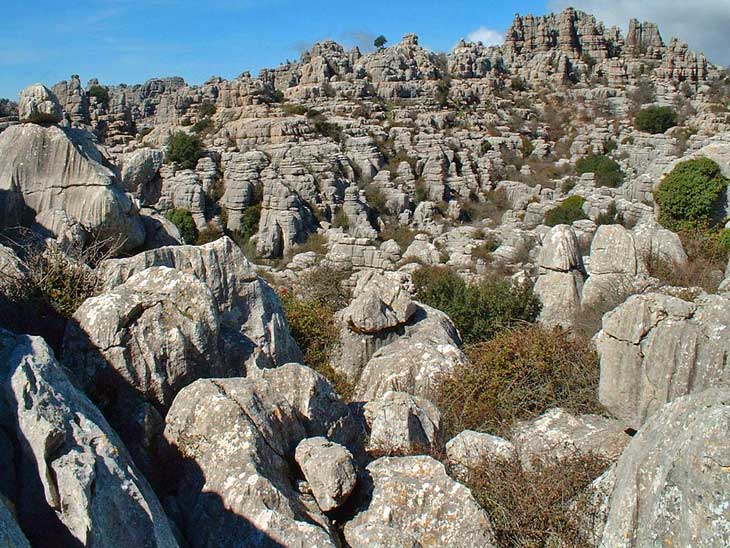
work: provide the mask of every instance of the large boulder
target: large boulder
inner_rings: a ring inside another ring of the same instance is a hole
[[[464,430],[448,442],[445,447],[447,461],[452,471],[458,479],[467,478],[472,471],[477,470],[482,466],[500,462],[516,462],[518,457],[515,447],[510,441],[487,433]]]
[[[604,547],[684,546],[709,547],[730,546],[730,475],[728,471],[730,452],[727,437],[730,426],[730,391],[727,386],[718,386],[677,400],[661,408],[640,430],[617,463],[615,474],[615,487],[609,501],[609,512],[601,543]]]
[[[416,305],[398,279],[373,271],[366,274],[360,279],[354,292],[355,297],[348,307],[338,313],[339,318],[355,333],[372,334],[394,328],[406,324],[416,311]]]
[[[259,367],[271,367],[301,360],[301,352],[291,336],[281,303],[275,293],[267,283],[257,275],[254,267],[230,238],[224,237],[203,246],[171,246],[155,249],[124,259],[107,260],[100,266],[105,289],[111,289],[123,283],[130,277],[150,267],[164,266],[177,269],[193,275],[209,287],[213,294],[221,321],[223,333],[232,332],[243,338],[243,344],[247,349],[242,360],[255,364]]]
[[[457,330],[446,314],[424,305],[419,305],[410,325],[405,326],[403,333],[394,333],[393,341],[374,352],[359,375],[353,397],[354,401],[368,401],[379,397],[390,391],[399,391],[422,397],[428,397],[437,381],[460,366],[466,363],[466,357],[460,348],[460,340]]]
[[[79,546],[102,547],[136,546],[173,548],[177,545],[159,501],[145,479],[140,474],[119,438],[96,407],[72,383],[46,343],[38,337],[19,336],[0,329],[0,422],[12,441],[12,469],[16,478],[15,503],[21,525],[34,547]],[[7,468],[3,470],[3,482],[13,477]]]
[[[62,108],[57,98],[54,93],[42,84],[35,84],[26,88],[20,93],[18,107],[19,119],[21,123],[50,124],[54,124],[59,123],[62,119]]]
[[[196,381],[178,394],[167,416],[165,437],[173,452],[183,459],[179,465],[170,470],[169,488],[178,508],[182,509],[180,527],[192,547],[285,546],[338,547],[330,521],[321,512],[314,498],[296,489],[292,465],[296,447],[306,438],[320,435],[336,426],[322,416],[309,419],[301,413],[302,408],[342,407],[330,389],[314,397],[321,401],[301,401],[310,398],[300,395],[293,381],[297,376],[306,375],[307,368],[297,365],[289,365],[283,368],[264,370],[256,378],[210,379]]]
[[[428,456],[410,457],[384,457],[373,462],[367,467],[372,483],[370,499],[366,507],[345,525],[344,533],[347,543],[353,548],[363,548],[373,546],[418,546],[425,548],[451,546],[458,547],[477,546],[486,548],[496,546],[489,519],[484,511],[477,503],[468,489],[447,476],[444,465]]]
[[[55,126],[46,127],[33,124],[23,124],[10,127],[0,134],[0,228],[31,224],[37,216],[46,212],[62,211],[68,219],[99,239],[121,244],[123,250],[131,250],[141,245],[145,238],[144,227],[132,200],[124,192],[111,169],[104,165],[104,159],[87,131],[75,129],[65,129]]]
[[[161,420],[179,390],[199,378],[224,375],[220,349],[220,320],[212,294],[204,284],[190,274],[165,267],[152,267],[132,276],[126,282],[107,292],[89,299],[77,310],[67,328],[64,338],[64,362],[76,375],[86,390],[102,409],[138,459],[162,428]]]
[[[664,404],[682,396],[703,390],[722,382],[730,382],[730,369],[725,358],[730,352],[730,298],[720,295],[702,295],[693,302],[658,293],[631,296],[626,302],[604,316],[602,331],[596,336],[596,345],[600,356],[601,370],[599,388],[599,400],[608,410],[630,427],[637,429]]]
[[[126,191],[138,196],[147,202],[154,199],[154,189],[150,188],[150,183],[157,177],[164,160],[164,151],[148,148],[142,148],[125,155],[121,158],[121,181]]]

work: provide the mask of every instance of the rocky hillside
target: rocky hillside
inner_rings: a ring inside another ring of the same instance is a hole
[[[153,79],[142,85],[106,85],[92,78],[85,87],[78,76],[50,87],[35,83],[0,108],[0,546],[293,547],[730,546],[730,445],[726,442],[730,419],[730,191],[730,74],[675,38],[666,43],[655,24],[630,21],[627,35],[569,8],[558,15],[516,17],[499,48],[461,41],[448,55],[427,51],[411,33],[398,44],[364,55],[329,41],[316,44],[295,63],[193,87],[180,78]]]

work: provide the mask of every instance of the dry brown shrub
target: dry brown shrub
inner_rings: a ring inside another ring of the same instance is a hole
[[[497,545],[501,547],[531,548],[560,546],[575,548],[592,546],[590,537],[593,524],[598,519],[596,509],[585,494],[590,483],[604,472],[609,464],[606,460],[591,454],[585,454],[566,459],[544,459],[534,461],[530,469],[525,469],[516,461],[491,461],[470,472],[466,481],[477,501],[487,511],[493,526]]]
[[[468,429],[505,435],[516,421],[533,419],[552,407],[562,407],[576,413],[600,412],[601,408],[597,400],[599,369],[598,358],[590,340],[572,336],[559,329],[551,330],[535,325],[528,325],[520,328],[504,330],[488,342],[466,346],[469,363],[456,369],[452,374],[442,379],[436,389],[436,401],[443,414],[447,433],[451,436]]]

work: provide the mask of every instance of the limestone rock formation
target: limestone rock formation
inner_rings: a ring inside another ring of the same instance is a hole
[[[469,430],[465,430],[450,440],[445,447],[447,460],[455,476],[460,479],[468,478],[470,472],[477,470],[482,466],[497,462],[504,462],[517,461],[518,456],[515,447],[510,441],[490,434],[477,432]]]
[[[702,295],[693,302],[658,293],[632,296],[623,304],[604,316],[602,331],[597,335],[596,344],[601,360],[599,395],[601,403],[615,416],[634,429],[638,429],[666,403],[685,395],[695,393],[730,380],[725,358],[728,352],[728,341],[727,337],[730,300],[723,295]]]
[[[36,337],[15,335],[3,330],[0,334],[0,388],[3,394],[0,409],[3,424],[14,426],[6,432],[13,438],[10,457],[17,475],[12,489],[17,495],[15,502],[21,526],[34,546],[82,545],[108,547],[134,545],[172,548],[178,546],[157,497],[135,466],[121,441],[95,406],[76,388],[43,340]]]
[[[341,506],[354,489],[357,479],[352,456],[346,448],[338,444],[333,443],[322,437],[308,438],[299,443],[296,449],[295,458],[302,470],[320,509],[326,512]]]
[[[184,459],[181,470],[175,474],[175,496],[178,506],[185,509],[183,529],[192,546],[293,545],[336,547],[331,524],[311,497],[296,491],[289,462],[294,456],[296,447],[314,427],[313,422],[322,421],[323,417],[308,418],[300,413],[292,396],[299,397],[291,384],[291,370],[281,368],[267,371],[261,378],[199,380],[186,388],[177,396],[167,416],[165,438]],[[302,396],[308,407],[320,408],[328,406],[327,400],[309,402],[309,396]],[[303,366],[287,366],[304,370]],[[321,424],[329,429],[331,424]]]
[[[64,215],[100,240],[120,241],[124,250],[132,250],[143,243],[145,236],[143,225],[132,201],[123,191],[111,170],[103,164],[103,159],[88,133],[82,130],[64,129],[54,126],[45,127],[34,124],[21,124],[7,129],[0,134],[0,228],[31,224],[37,215],[47,212],[61,211]]]
[[[263,368],[301,360],[301,353],[289,331],[280,301],[268,284],[256,274],[253,266],[230,238],[224,237],[203,246],[174,246],[157,248],[126,259],[107,260],[100,266],[105,288],[110,290],[124,283],[132,276],[152,267],[169,267],[191,274],[204,283],[212,292],[220,318],[223,335],[232,342],[238,341],[236,345],[239,349],[235,359],[242,359],[236,366],[243,372],[244,362],[249,362]]]
[[[362,548],[372,546],[421,546],[425,548],[445,546],[471,546],[496,547],[490,522],[485,512],[478,505],[467,488],[448,477],[442,464],[429,456],[380,458],[366,467],[372,478],[372,497],[366,510],[360,512],[345,527],[345,540],[354,548]]]
[[[730,415],[730,394],[726,387],[718,386],[678,399],[659,409],[640,430],[617,463],[615,474],[615,487],[609,501],[609,512],[600,546],[631,547],[658,545],[689,546],[722,546],[730,543],[730,507],[729,503],[730,481],[727,471],[727,463],[730,456],[726,441]]]
[[[20,123],[48,124],[56,124],[62,120],[62,110],[58,99],[52,91],[40,84],[36,84],[24,89],[20,94],[20,99],[18,105]]]
[[[364,409],[365,420],[369,428],[368,451],[376,453],[397,456],[416,454],[439,454],[444,448],[444,435],[441,414],[438,408],[430,401],[400,392],[387,392],[381,397],[365,404]]]

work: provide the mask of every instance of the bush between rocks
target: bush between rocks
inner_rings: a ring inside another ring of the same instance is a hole
[[[198,161],[203,155],[203,149],[201,141],[197,135],[190,135],[182,131],[178,131],[171,136],[167,147],[166,158],[167,162],[174,162],[178,164],[181,169],[194,169]]]
[[[571,336],[559,329],[549,330],[539,326],[525,326],[503,331],[488,342],[465,347],[469,362],[442,380],[436,390],[436,402],[443,413],[445,427],[451,436],[468,429],[505,436],[516,421],[533,419],[552,407],[563,407],[575,413],[599,412],[601,408],[597,400],[599,365],[597,354],[588,339]]]
[[[595,181],[598,186],[615,188],[621,185],[624,179],[624,175],[619,164],[616,161],[605,155],[589,155],[578,160],[576,164],[576,170],[578,174],[593,173],[595,176]]]
[[[199,234],[191,212],[186,209],[178,208],[167,212],[165,216],[170,221],[178,228],[183,239],[186,244],[194,244],[198,240]]]
[[[445,267],[422,267],[414,273],[413,278],[417,299],[423,303],[443,311],[452,319],[465,343],[475,343],[487,341],[493,337],[502,329],[511,327],[521,322],[533,322],[541,310],[540,302],[529,287],[515,286],[509,281],[498,277],[486,278],[478,284],[469,285],[456,273]]]
[[[640,111],[635,118],[635,125],[637,130],[653,134],[660,134],[677,125],[677,113],[670,107],[650,107]]]
[[[565,224],[569,225],[578,220],[586,219],[587,217],[582,208],[585,200],[582,196],[574,195],[569,197],[558,206],[549,211],[546,215],[545,225],[550,226],[556,226],[561,224]]]

